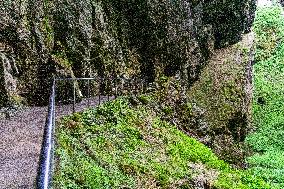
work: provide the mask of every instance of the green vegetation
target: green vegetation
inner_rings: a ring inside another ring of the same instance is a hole
[[[250,167],[248,170],[240,170],[233,168],[227,163],[220,159],[206,146],[185,134],[167,121],[167,117],[177,114],[176,107],[166,104],[157,104],[170,95],[159,92],[155,95],[144,95],[137,98],[120,98],[96,108],[72,115],[61,120],[56,132],[56,152],[57,162],[54,180],[55,188],[152,188],[195,188],[197,183],[203,184],[207,187],[224,189],[229,188],[250,189],[273,188],[277,189],[284,188],[284,104],[284,19],[282,15],[282,8],[277,6],[258,9],[254,29],[256,36],[256,56],[254,68],[254,80],[253,123],[255,131],[246,138],[246,142],[251,148],[253,153],[247,160]],[[216,98],[221,96],[226,99],[217,99],[222,110],[226,111],[222,117],[230,115],[231,109],[224,108],[227,102],[235,105],[242,93],[232,82],[222,79],[226,84],[219,89],[221,95],[216,95]],[[202,84],[203,89],[196,93],[196,98],[201,105],[208,107],[206,101],[197,98],[205,95],[208,88],[218,81],[214,78],[204,77],[207,85]],[[250,50],[237,45],[232,49],[238,53],[247,54]],[[188,102],[184,115],[188,115],[192,113],[193,104]],[[217,69],[225,70],[222,66],[232,65],[229,57]],[[225,76],[232,76],[235,72],[231,74],[220,72]],[[211,124],[217,122],[213,115]],[[245,57],[242,62],[246,62],[249,57]],[[193,90],[201,87],[192,86]],[[227,145],[230,143],[221,141]],[[202,72],[206,76],[207,72]]]
[[[255,177],[248,171],[241,171],[231,168],[228,164],[223,161],[218,159],[211,150],[196,140],[188,136],[176,128],[160,118],[156,111],[150,105],[156,101],[154,97],[143,95],[134,106],[130,103],[132,98],[119,98],[94,109],[90,109],[82,113],[77,113],[63,119],[60,123],[56,132],[57,143],[56,154],[57,160],[56,172],[54,180],[56,187],[61,188],[104,188],[194,188],[194,182],[200,182],[210,187],[221,188],[240,188],[244,189],[261,188],[270,188],[265,182]]]
[[[256,131],[247,138],[247,143],[251,146],[255,153],[252,157],[248,158],[248,162],[254,174],[261,177],[268,182],[270,182],[273,188],[284,188],[284,145],[283,141],[284,135],[284,55],[284,18],[282,15],[282,8],[277,6],[273,7],[261,8],[257,11],[257,16],[254,26],[254,30],[256,34],[257,45],[256,58],[256,63],[254,66],[254,93],[253,114],[254,124]]]

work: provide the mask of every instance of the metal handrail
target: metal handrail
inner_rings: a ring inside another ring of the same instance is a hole
[[[88,98],[91,98],[90,97],[90,80],[96,80],[96,78],[54,78],[52,83],[50,99],[49,100],[48,113],[44,130],[43,140],[42,144],[40,160],[37,178],[36,181],[36,187],[39,189],[47,189],[51,188],[52,182],[52,177],[54,162],[53,164],[54,158],[54,137],[55,123],[56,119],[55,115],[56,109],[55,111],[56,84],[57,82],[62,81],[73,81],[73,113],[75,113],[76,93],[75,85],[75,81],[82,80],[87,80],[88,82]],[[105,80],[106,78],[99,78],[99,81],[101,84],[101,80]],[[116,78],[114,79],[115,85],[117,85],[116,80],[120,78]],[[116,86],[115,97],[117,97],[117,86]],[[100,98],[101,94],[99,91],[99,105],[100,103]],[[143,80],[140,81],[141,82],[142,81],[142,93],[143,91]],[[109,99],[109,92],[107,95],[108,101]],[[88,108],[89,106],[89,99],[88,100]]]
[[[37,188],[40,189],[46,189],[50,188],[50,184],[52,179],[52,175],[53,163],[52,164],[53,158],[53,146],[54,142],[53,135],[54,134],[55,118],[55,79],[54,79],[52,84],[51,93],[49,101],[48,115],[47,118],[44,132],[44,136],[42,144],[42,145],[39,168],[37,180]]]
[[[68,80],[94,80],[97,78],[56,78],[55,81],[62,81],[65,80],[63,81]]]

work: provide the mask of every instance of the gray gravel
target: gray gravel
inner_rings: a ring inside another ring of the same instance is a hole
[[[12,189],[16,188],[23,189],[32,189],[35,180],[37,169],[37,163],[38,163],[41,146],[43,131],[47,108],[43,107],[28,107],[19,112],[16,112],[14,116],[9,119],[1,119],[0,122],[0,189]]]

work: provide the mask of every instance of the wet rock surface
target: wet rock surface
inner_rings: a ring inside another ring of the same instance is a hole
[[[17,81],[16,77],[19,73],[16,63],[13,52],[11,48],[7,47],[3,44],[0,43],[0,92],[1,90],[0,97],[0,104],[6,105],[12,105],[8,103],[11,102],[16,104],[18,102],[15,102],[18,94],[17,93]]]

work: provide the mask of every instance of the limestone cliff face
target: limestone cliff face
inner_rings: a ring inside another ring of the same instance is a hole
[[[80,1],[72,0],[6,0],[0,2],[1,9],[0,14],[0,68],[1,85],[0,106],[14,103],[15,99],[22,99],[29,103],[33,102],[38,103],[47,102],[50,80],[53,76],[58,77],[74,77],[103,76],[110,75],[117,76],[123,74],[129,76],[140,76],[151,82],[161,74],[174,75],[179,69],[182,73],[184,85],[190,86],[197,80],[201,69],[211,55],[214,49],[230,45],[239,41],[243,33],[249,31],[254,16],[255,6],[255,0],[178,0],[174,1],[170,0],[146,0],[136,1],[124,0],[120,1],[114,0],[84,0]]]

